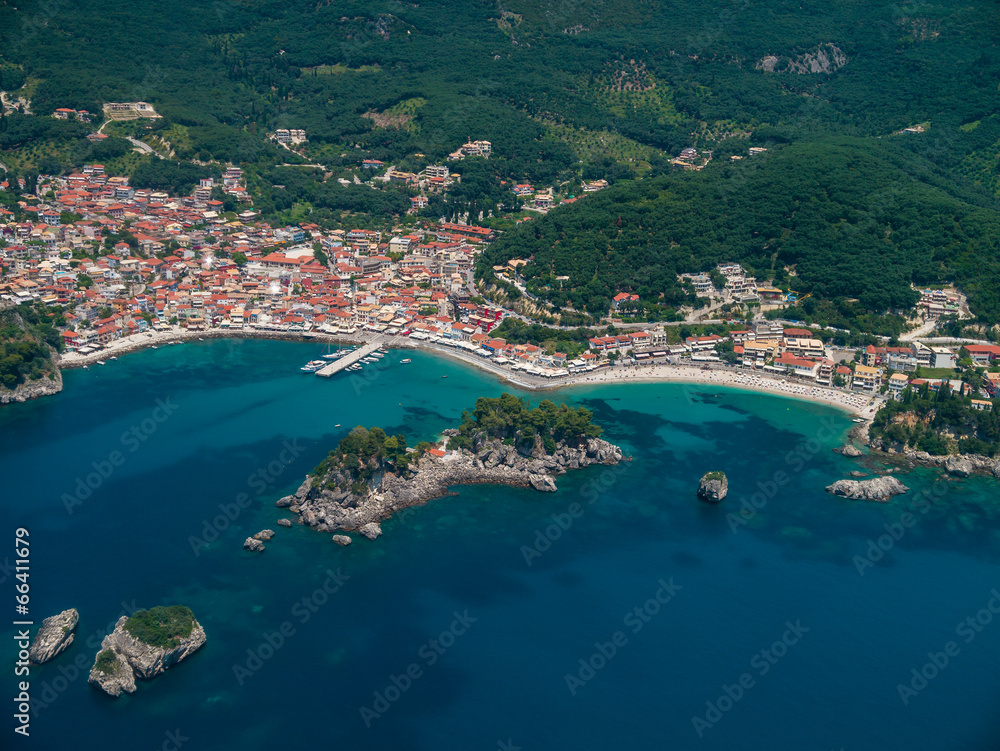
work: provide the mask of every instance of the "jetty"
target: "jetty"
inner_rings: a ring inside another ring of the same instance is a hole
[[[355,350],[354,350],[316,371],[316,375],[324,377],[331,377],[337,373],[354,364],[378,349],[383,343],[383,338],[379,337]]]

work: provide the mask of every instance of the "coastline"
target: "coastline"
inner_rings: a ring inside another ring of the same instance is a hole
[[[690,365],[648,364],[614,367],[587,374],[572,375],[555,381],[512,371],[478,357],[436,344],[420,342],[397,336],[386,340],[386,345],[393,349],[411,349],[425,351],[461,362],[492,374],[503,382],[525,390],[540,391],[587,385],[631,383],[654,383],[665,382],[702,386],[713,385],[813,402],[836,408],[869,421],[883,401],[879,395],[865,395],[816,386],[786,378],[779,378],[753,371],[695,367]],[[262,339],[340,344],[362,344],[374,336],[366,333],[351,335],[318,332],[296,333],[244,330],[219,330],[191,331],[178,329],[134,335],[114,342],[99,352],[88,355],[62,354],[57,363],[60,369],[82,368],[110,358],[173,342],[227,338]]]

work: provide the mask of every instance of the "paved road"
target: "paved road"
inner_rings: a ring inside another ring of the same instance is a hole
[[[145,154],[154,155],[160,159],[165,159],[165,157],[160,154],[147,144],[137,139],[130,137],[125,138],[136,147],[136,149]]]
[[[910,341],[926,335],[932,332],[937,322],[931,319],[919,327],[909,332],[902,334],[899,338],[900,341]]]

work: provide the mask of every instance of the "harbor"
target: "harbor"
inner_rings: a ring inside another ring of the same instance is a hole
[[[371,341],[339,358],[333,361],[316,371],[316,375],[324,377],[331,377],[336,374],[357,364],[364,358],[368,357],[382,346],[383,342],[383,337],[376,337]]]

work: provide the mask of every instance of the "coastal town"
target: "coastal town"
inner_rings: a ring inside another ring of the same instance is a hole
[[[780,390],[840,393],[834,400],[857,409],[870,397],[900,398],[907,386],[937,388],[942,384],[974,398],[978,409],[990,410],[1000,384],[997,373],[986,372],[980,385],[955,377],[961,356],[988,370],[1000,357],[1000,346],[981,344],[939,346],[914,340],[903,345],[838,350],[821,338],[824,332],[772,320],[732,321],[727,334],[681,336],[668,323],[591,337],[572,355],[536,342],[512,342],[493,332],[507,318],[520,314],[487,300],[476,287],[473,272],[477,254],[498,235],[495,230],[472,224],[423,221],[389,236],[372,229],[324,230],[314,224],[273,227],[257,218],[239,167],[227,167],[219,181],[204,178],[189,197],[130,187],[128,178],[108,176],[101,164],[88,164],[79,174],[39,178],[35,196],[24,195],[22,184],[0,183],[0,189],[22,193],[21,210],[30,219],[16,223],[12,212],[0,209],[0,306],[31,303],[64,310],[62,367],[88,365],[126,349],[190,336],[247,335],[325,338],[353,342],[387,337],[399,346],[426,347],[455,354],[528,386],[586,378],[601,370],[666,379],[687,372],[750,371],[755,379],[784,383]],[[739,304],[781,305],[784,292],[756,281],[737,264],[728,263],[708,273],[683,274],[698,295]],[[926,320],[961,311],[961,297],[938,290],[925,290],[919,304]],[[493,269],[497,276],[517,283],[520,260]],[[235,199],[244,210],[225,212],[216,189]],[[629,293],[616,295],[609,316],[628,305]],[[489,155],[489,142],[474,142],[462,148]],[[449,183],[447,167],[421,179]],[[733,383],[747,383],[746,376],[729,376]]]

